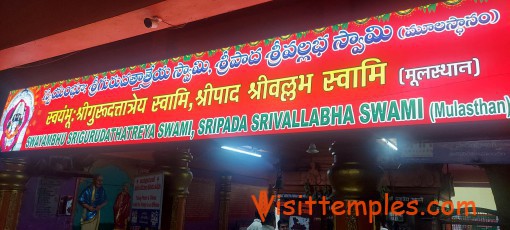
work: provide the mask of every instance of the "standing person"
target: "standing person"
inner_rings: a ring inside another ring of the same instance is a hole
[[[122,191],[118,194],[113,208],[114,212],[114,229],[117,230],[126,229],[127,227],[127,222],[130,215],[130,210],[131,198],[129,192],[129,184],[125,184],[122,189]]]
[[[249,227],[245,230],[263,230],[262,225],[261,219],[259,214],[258,211],[255,211],[255,216],[254,220],[250,226],[247,226]]]
[[[107,203],[107,198],[106,193],[103,187],[103,177],[99,175],[94,176],[92,184],[90,185],[82,191],[78,201],[80,205],[84,208],[82,217],[81,222],[81,230],[96,230],[99,228],[100,218],[100,211]]]

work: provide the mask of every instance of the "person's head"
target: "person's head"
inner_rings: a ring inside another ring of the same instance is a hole
[[[100,188],[98,187],[102,187],[103,183],[103,177],[100,175],[95,175],[93,179],[93,184],[94,186]]]
[[[278,229],[281,230],[288,230],[289,228],[289,224],[288,220],[282,219],[281,218],[278,222]]]

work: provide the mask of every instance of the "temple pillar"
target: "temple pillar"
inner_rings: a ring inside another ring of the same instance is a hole
[[[153,154],[156,165],[153,171],[158,172],[162,172],[164,176],[163,204],[161,216],[161,229],[179,230],[184,229],[185,208],[187,195],[189,194],[188,188],[192,180],[193,176],[188,164],[193,158],[188,149],[184,150],[178,148],[177,150],[168,152],[158,152]]]
[[[221,176],[220,193],[219,214],[219,230],[227,230],[228,228],[228,224],[229,218],[228,220],[229,212],[230,200],[231,186],[231,182],[232,176],[228,175]]]
[[[26,161],[22,158],[0,158],[0,211],[0,229],[10,230],[11,229],[17,229],[18,219],[21,206],[22,197],[28,177],[25,172],[26,168]]]
[[[484,167],[486,172],[489,179],[497,210],[498,214],[499,221],[501,225],[501,230],[510,230],[510,201],[509,197],[510,191],[510,181],[507,176],[510,175],[510,166],[506,165],[488,165]]]
[[[349,200],[364,201],[368,205],[368,200],[379,200],[380,196],[377,188],[379,180],[383,173],[376,164],[374,156],[367,152],[363,151],[352,153],[353,152],[342,153],[342,149],[337,143],[333,143],[330,148],[330,152],[333,156],[333,163],[328,172],[328,179],[333,189],[334,195],[334,201],[343,201],[345,205],[343,210],[347,211],[347,204]],[[350,230],[370,230],[375,229],[376,223],[369,223],[369,217],[364,215],[356,216],[354,214],[350,215],[345,214],[341,216],[335,216],[335,229]],[[355,213],[353,209],[351,213]]]

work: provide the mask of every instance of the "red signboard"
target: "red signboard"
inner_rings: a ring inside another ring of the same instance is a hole
[[[0,125],[2,151],[131,144],[240,136],[426,124],[510,119],[510,73],[507,69],[510,63],[505,51],[510,50],[510,7],[507,1],[467,1],[449,1],[298,33],[196,54],[164,60],[10,92]]]

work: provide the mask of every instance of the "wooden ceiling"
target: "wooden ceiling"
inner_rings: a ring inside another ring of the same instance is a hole
[[[14,67],[93,47],[168,28],[182,26],[188,23],[263,3],[270,0],[177,0],[166,1],[156,0],[124,1],[93,0],[89,1],[65,1],[55,0],[39,1],[35,0],[21,1],[7,0],[0,3],[0,30],[2,34],[0,38],[0,71]],[[144,26],[143,19],[157,16],[163,20],[157,28],[149,29]]]

